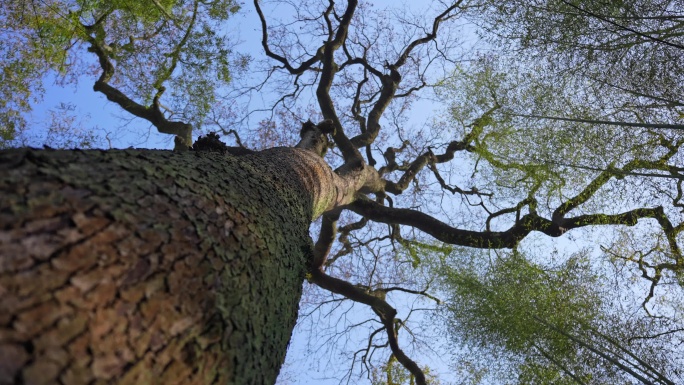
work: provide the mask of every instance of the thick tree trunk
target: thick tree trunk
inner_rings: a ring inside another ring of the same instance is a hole
[[[301,287],[312,248],[308,232],[313,204],[309,187],[296,168],[299,149],[276,149],[241,157],[197,152],[176,153],[160,151],[38,151],[22,149],[0,152],[0,384],[240,384],[274,384],[296,319]]]

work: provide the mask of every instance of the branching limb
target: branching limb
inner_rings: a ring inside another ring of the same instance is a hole
[[[398,224],[410,226],[422,231],[445,243],[477,248],[512,248],[532,231],[538,231],[552,237],[557,237],[572,229],[594,225],[625,225],[632,226],[636,224],[638,219],[652,218],[657,219],[664,214],[662,207],[650,208],[641,208],[614,215],[602,214],[586,215],[564,219],[558,223],[542,217],[534,213],[527,214],[507,230],[498,232],[485,231],[481,232],[455,228],[431,216],[417,210],[394,208],[389,208],[372,201],[360,199],[345,207],[373,221],[391,224]]]
[[[160,133],[170,134],[176,136],[176,149],[188,149],[192,141],[192,125],[179,121],[171,121],[167,120],[160,108],[159,101],[160,92],[164,90],[163,86],[160,87],[152,105],[146,107],[132,100],[122,92],[108,83],[114,75],[115,71],[115,67],[106,52],[104,40],[104,28],[99,23],[92,26],[83,26],[90,35],[89,42],[91,44],[88,50],[96,54],[98,58],[102,71],[101,75],[95,83],[93,89],[98,92],[101,92],[111,101],[117,104],[126,111],[138,117],[145,119],[154,125]]]
[[[358,4],[358,0],[348,0],[347,10],[346,8],[333,39],[325,42],[322,48],[323,53],[322,60],[322,69],[316,93],[319,105],[324,118],[332,121],[335,127],[335,130],[332,135],[333,139],[342,153],[345,164],[339,171],[342,175],[349,171],[363,167],[364,161],[359,151],[351,142],[344,132],[342,125],[334,106],[330,93],[335,74],[338,70],[337,65],[334,60],[335,51],[341,47],[347,37],[349,27],[354,13]],[[329,24],[329,30],[332,26]]]
[[[389,346],[399,362],[415,377],[417,385],[426,385],[425,376],[423,372],[417,364],[407,356],[399,346],[395,324],[396,310],[385,301],[383,296],[374,295],[346,281],[327,275],[323,270],[323,265],[334,239],[337,217],[329,214],[323,216],[323,221],[319,237],[314,247],[314,256],[308,277],[311,282],[328,291],[342,295],[354,301],[370,306],[379,317],[387,333]]]
[[[413,161],[405,172],[397,182],[386,181],[385,186],[385,191],[393,194],[398,195],[405,191],[421,170],[430,163],[434,163],[434,155],[430,149],[427,152],[419,156]]]
[[[380,168],[378,172],[381,176],[392,172],[396,170],[400,169],[400,167],[396,161],[396,154],[405,150],[409,143],[409,141],[403,141],[402,146],[398,148],[390,147],[389,146],[383,154],[386,161],[386,165]]]
[[[453,141],[449,143],[443,154],[437,155],[429,148],[427,152],[417,157],[405,170],[406,170],[398,182],[386,181],[385,191],[397,195],[402,193],[416,177],[418,173],[426,166],[430,168],[438,181],[443,188],[453,193],[459,193],[465,195],[490,196],[492,194],[482,193],[475,188],[468,190],[463,190],[457,187],[448,186],[437,170],[435,164],[440,163],[444,163],[453,160],[457,151],[467,151],[471,152],[475,151],[475,147],[470,143],[478,137],[486,125],[490,124],[491,120],[491,114],[500,107],[496,105],[473,122],[471,131],[465,135],[464,139],[460,141]],[[380,175],[399,169],[395,157],[396,150],[389,147],[385,154],[388,164],[380,170]],[[404,148],[407,143],[405,142],[400,150]]]
[[[452,17],[452,12],[460,6],[461,1],[457,1],[434,19],[432,29],[430,33],[423,37],[413,41],[404,49],[395,62],[385,64],[390,73],[379,76],[381,83],[381,89],[380,96],[369,113],[367,123],[367,131],[356,136],[351,139],[352,144],[357,148],[363,147],[371,144],[375,139],[379,133],[380,127],[379,121],[385,110],[396,96],[396,92],[402,77],[399,70],[407,61],[414,50],[418,47],[436,39],[440,24]]]
[[[339,214],[329,213],[323,215],[320,233],[317,241],[314,246],[314,255],[313,266],[319,267],[324,265],[332,244],[334,241],[337,229],[337,221],[339,217]]]
[[[288,59],[271,51],[269,45],[268,26],[258,0],[254,0],[254,5],[261,22],[262,30],[262,45],[267,56],[279,62],[290,74],[299,76],[307,71],[314,70],[313,66],[320,62],[320,68],[315,69],[319,74],[316,96],[324,119],[332,121],[334,127],[331,136],[342,153],[345,164],[336,171],[343,176],[350,172],[356,172],[364,167],[364,160],[357,148],[352,145],[345,133],[333,103],[330,93],[334,78],[339,69],[334,60],[335,53],[344,43],[347,37],[349,26],[358,4],[358,0],[349,0],[345,11],[339,20],[336,31],[330,18],[334,10],[334,2],[330,1],[328,6],[323,15],[327,31],[327,39],[317,50],[315,55],[305,61],[296,68],[290,63]]]
[[[486,231],[490,231],[491,220],[499,216],[512,213],[516,213],[516,222],[520,220],[520,215],[522,208],[529,205],[532,207],[530,211],[535,212],[533,208],[536,203],[533,198],[528,198],[516,204],[516,206],[500,210],[489,215],[486,221],[485,227]]]
[[[440,174],[437,168],[434,164],[430,164],[429,167],[432,172],[439,183],[442,189],[449,191],[453,194],[457,193],[463,195],[472,195],[492,197],[494,195],[491,193],[485,193],[480,191],[474,187],[469,190],[464,190],[456,186],[449,186]]]
[[[362,133],[367,131],[366,122],[366,118],[362,115],[361,110],[361,94],[363,87],[369,80],[368,75],[368,69],[364,69],[364,78],[357,84],[356,91],[352,104],[351,109],[352,115],[354,119],[358,122],[359,128]],[[370,166],[373,167],[375,166],[376,162],[372,155],[371,146],[367,144],[366,149],[366,157]]]
[[[338,241],[343,245],[342,249],[333,256],[325,260],[324,266],[327,267],[333,263],[339,258],[352,252],[353,248],[349,240],[349,236],[352,231],[359,230],[365,226],[368,222],[367,218],[363,218],[358,221],[339,228],[338,231],[340,234]]]
[[[629,162],[620,169],[614,167],[610,167],[606,170],[602,171],[586,188],[577,195],[560,205],[554,212],[552,218],[555,221],[560,221],[568,212],[584,203],[589,199],[604,185],[613,177],[620,178],[624,177],[625,173],[629,173],[639,169],[661,169],[665,171],[669,171],[669,166],[666,165],[665,161],[677,153],[677,149],[675,147],[657,161],[647,161],[636,159]]]
[[[397,333],[395,326],[395,322],[396,310],[392,307],[384,300],[370,294],[346,281],[327,275],[319,268],[315,268],[310,271],[311,281],[322,288],[344,296],[356,302],[362,303],[370,306],[379,317],[387,332],[388,342],[392,352],[400,363],[414,376],[418,385],[426,385],[425,375],[418,365],[405,354],[398,344]]]
[[[602,247],[602,251],[612,255],[615,258],[630,262],[636,263],[643,278],[651,282],[648,294],[642,302],[642,307],[647,314],[651,315],[650,311],[648,310],[647,305],[654,296],[655,294],[655,289],[662,279],[664,270],[669,270],[675,272],[675,274],[680,274],[684,267],[681,262],[681,255],[677,254],[678,249],[674,250],[673,254],[675,261],[674,263],[663,263],[653,264],[646,261],[644,259],[657,250],[657,248],[654,248],[645,253],[640,251],[634,253],[639,257],[631,256],[624,256]],[[652,273],[648,272],[652,269]]]
[[[387,346],[387,343],[379,345],[377,344],[373,344],[373,341],[378,334],[386,330],[384,326],[375,330],[369,335],[368,339],[368,343],[366,347],[354,353],[354,362],[358,354],[363,353],[361,360],[362,363],[365,367],[368,372],[370,372],[370,367],[368,363],[373,353],[376,348],[383,348]]]
[[[296,75],[304,73],[307,70],[322,59],[323,47],[319,48],[315,55],[301,63],[297,68],[293,67],[289,61],[286,58],[275,53],[270,50],[268,42],[268,28],[266,20],[258,0],[254,0],[254,5],[261,22],[262,32],[262,46],[267,56],[280,62],[291,74]]]
[[[429,287],[427,287],[423,290],[417,291],[419,290],[412,290],[401,287],[389,287],[387,288],[377,289],[387,293],[393,291],[399,291],[412,294],[423,296],[430,299],[434,301],[438,304],[444,303],[438,298],[428,293]]]

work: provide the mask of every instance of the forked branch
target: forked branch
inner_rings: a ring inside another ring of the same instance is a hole
[[[164,115],[160,107],[159,99],[165,88],[159,84],[158,91],[151,106],[144,106],[134,101],[118,89],[109,83],[115,73],[115,67],[110,58],[105,47],[106,44],[104,40],[105,35],[104,28],[100,22],[92,26],[83,26],[85,30],[89,33],[89,40],[90,46],[88,50],[94,53],[98,58],[102,73],[94,85],[93,89],[98,92],[102,92],[106,96],[108,100],[117,104],[126,111],[138,117],[145,119],[154,125],[160,133],[176,135],[176,150],[188,149],[192,141],[192,125],[181,121],[169,121]]]
[[[328,275],[323,271],[324,263],[335,235],[337,215],[324,216],[319,237],[314,247],[314,257],[309,272],[308,277],[311,282],[324,289],[343,296],[353,301],[369,305],[379,317],[386,331],[390,348],[397,359],[415,378],[418,385],[426,385],[425,375],[418,365],[403,352],[398,343],[397,332],[395,325],[396,310],[386,302],[384,298],[370,293],[346,281]]]

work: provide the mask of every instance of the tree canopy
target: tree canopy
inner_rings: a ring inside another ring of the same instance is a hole
[[[336,380],[379,384],[472,383],[606,384],[611,383],[675,384],[684,381],[683,316],[684,261],[682,255],[684,155],[684,100],[684,5],[681,1],[635,0],[436,1],[385,8],[362,1],[255,1],[247,7],[231,1],[6,1],[0,12],[4,38],[0,42],[0,133],[7,142],[25,128],[26,114],[45,87],[43,81],[50,72],[65,84],[88,72],[96,90],[127,112],[176,137],[176,150],[187,149],[202,129],[212,128],[233,141],[232,153],[294,143],[308,120],[320,121],[331,141],[321,144],[327,162],[355,190],[313,225],[314,256],[305,286],[298,333],[308,333],[310,361],[327,362]],[[235,52],[225,26],[248,7],[260,29],[260,55]],[[293,369],[286,365],[282,383]]]

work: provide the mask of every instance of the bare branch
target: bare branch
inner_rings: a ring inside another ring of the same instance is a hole
[[[339,258],[352,252],[353,249],[349,241],[349,234],[353,231],[358,230],[364,227],[368,223],[368,219],[363,218],[357,222],[352,223],[337,229],[340,234],[338,240],[344,247],[340,250],[333,256],[328,259],[326,259],[324,264],[326,268],[333,263]]]
[[[325,264],[327,256],[334,241],[337,228],[337,220],[340,214],[324,214],[322,220],[321,230],[317,241],[314,246],[314,251],[313,268],[319,268]]]
[[[435,158],[430,149],[426,153],[416,158],[410,165],[398,182],[385,181],[385,191],[397,195],[401,194],[415,178],[422,169],[429,164],[434,162]]]
[[[438,304],[442,304],[443,302],[438,298],[432,295],[427,292],[428,288],[425,289],[420,291],[416,290],[412,290],[401,287],[394,286],[396,287],[391,287],[379,289],[380,290],[386,293],[388,292],[395,291],[399,291],[411,294],[420,295],[430,299],[434,301]]]
[[[355,147],[359,148],[371,144],[375,139],[379,133],[381,127],[379,123],[381,117],[385,110],[396,96],[397,89],[402,77],[399,70],[406,62],[414,49],[435,39],[441,23],[449,19],[452,11],[460,6],[461,2],[460,0],[449,7],[434,19],[432,30],[427,36],[415,40],[408,45],[399,56],[399,58],[392,64],[387,63],[386,67],[391,72],[387,75],[383,74],[380,78],[382,87],[380,97],[369,113],[367,122],[368,130],[352,138],[351,141]]]
[[[328,290],[334,293],[340,294],[356,302],[362,303],[370,306],[373,310],[380,318],[387,332],[388,340],[392,352],[400,363],[414,376],[418,385],[426,385],[425,375],[418,365],[405,354],[398,344],[395,322],[396,310],[388,304],[385,300],[369,294],[348,282],[328,275],[319,269],[313,269],[310,273],[312,282],[324,289]]]
[[[254,5],[261,22],[262,32],[262,46],[267,56],[280,62],[291,74],[296,75],[301,74],[310,68],[322,59],[324,46],[321,46],[317,51],[315,55],[303,62],[296,68],[292,66],[286,58],[275,53],[270,50],[268,42],[268,28],[266,20],[258,0],[254,0]]]

